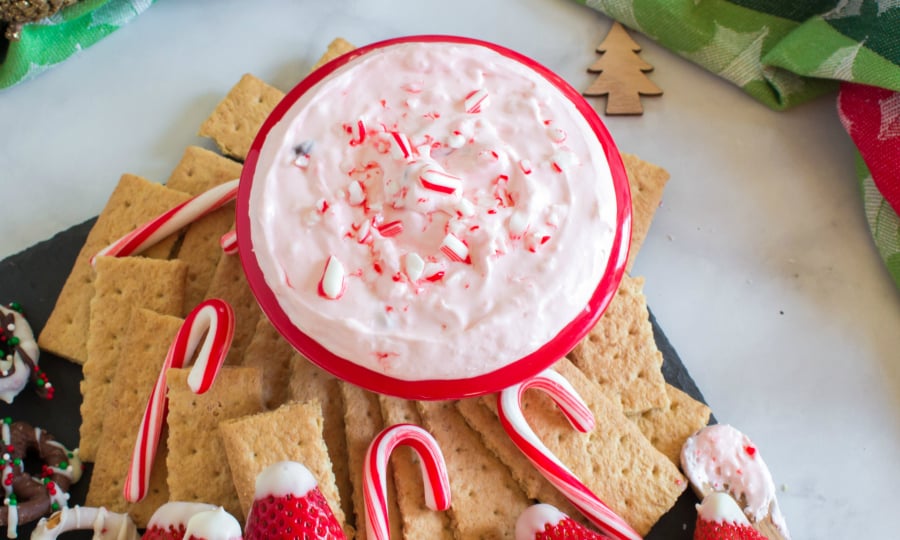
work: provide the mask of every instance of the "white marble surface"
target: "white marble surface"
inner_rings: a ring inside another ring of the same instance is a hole
[[[673,176],[634,273],[645,276],[648,301],[720,420],[736,425],[754,438],[784,491],[778,494],[795,538],[889,538],[898,535],[892,516],[900,463],[900,297],[882,267],[867,231],[854,179],[851,144],[835,118],[833,99],[826,98],[785,113],[771,112],[736,89],[639,36],[644,58],[657,67],[651,78],[666,91],[664,97],[645,99],[645,115],[606,120],[620,147],[668,168]],[[164,181],[188,144],[206,144],[194,135],[199,124],[242,73],[251,72],[285,90],[295,83],[336,35],[360,44],[403,34],[455,33],[494,41],[536,58],[582,89],[592,80],[585,70],[609,25],[607,19],[568,0],[344,1],[178,2],[162,0],[126,28],[36,80],[0,93],[0,193],[4,193],[0,256],[7,256],[98,213],[123,171]]]

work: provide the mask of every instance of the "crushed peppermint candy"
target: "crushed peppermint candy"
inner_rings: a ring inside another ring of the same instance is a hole
[[[392,156],[396,159],[411,161],[413,157],[412,150],[408,137],[403,133],[394,131],[388,133],[391,142],[390,151]]]
[[[446,194],[453,194],[462,189],[462,180],[458,177],[447,173],[437,168],[427,168],[421,174],[419,179],[423,187],[430,190]]]
[[[348,203],[354,206],[361,205],[366,199],[366,195],[365,188],[361,182],[357,180],[350,182],[347,189],[348,193]]]
[[[469,252],[468,247],[465,243],[452,233],[448,233],[442,241],[440,250],[444,254],[451,260],[457,262],[470,262],[469,257]]]
[[[322,277],[319,283],[318,291],[321,296],[330,299],[337,299],[341,297],[345,289],[345,285],[344,281],[345,271],[341,262],[335,256],[329,256],[324,269]]]
[[[424,272],[425,266],[425,262],[416,252],[410,252],[405,255],[403,261],[405,273],[411,282],[415,282],[421,278]]]
[[[465,97],[464,106],[466,112],[472,114],[480,113],[483,107],[487,105],[489,101],[488,99],[489,95],[486,89],[482,88],[473,91]]]
[[[554,153],[552,160],[553,169],[560,173],[570,169],[574,166],[578,164],[578,157],[570,150],[566,149],[562,149]]]

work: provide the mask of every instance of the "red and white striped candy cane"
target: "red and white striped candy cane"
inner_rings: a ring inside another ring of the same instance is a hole
[[[412,424],[397,424],[383,430],[371,443],[366,454],[364,464],[364,498],[366,510],[366,529],[368,537],[373,540],[390,540],[386,498],[387,488],[386,470],[389,457],[396,447],[402,445],[410,446],[418,455],[425,488],[425,504],[434,511],[443,511],[450,507],[450,486],[444,458],[437,442],[429,433],[420,427]]]
[[[219,242],[224,254],[229,255],[233,255],[238,253],[237,232],[233,230],[226,233],[221,236]]]
[[[215,187],[199,195],[192,198],[145,223],[101,250],[91,258],[91,265],[98,256],[108,256],[123,257],[139,253],[145,250],[184,227],[223,206],[236,198],[239,180],[235,179]]]
[[[579,431],[588,432],[594,428],[594,418],[587,406],[569,382],[556,371],[547,369],[534,377],[504,390],[498,396],[499,417],[504,428],[513,441],[545,478],[570,500],[587,518],[605,533],[618,540],[640,540],[641,536],[588,488],[542,443],[525,419],[521,407],[521,399],[525,391],[531,388],[540,389],[547,393],[560,408],[572,426]]]
[[[193,357],[201,339],[205,338],[187,380],[189,386],[195,394],[202,394],[209,390],[215,379],[230,348],[234,332],[235,318],[233,308],[221,299],[210,299],[201,303],[186,317],[169,350],[155,385],[148,400],[137,437],[123,491],[125,499],[130,502],[140,501],[146,494],[163,424],[167,416],[168,406],[166,391],[166,373],[169,368],[181,368]]]

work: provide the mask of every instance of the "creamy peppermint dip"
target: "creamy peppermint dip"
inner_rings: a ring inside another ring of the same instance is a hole
[[[335,354],[368,369],[401,380],[461,379],[490,373],[532,353],[553,338],[586,307],[607,266],[615,233],[617,209],[611,174],[600,141],[574,105],[554,85],[528,67],[480,44],[403,43],[387,46],[351,60],[306,91],[269,132],[260,152],[249,198],[250,229],[255,256],[268,284],[291,323]]]

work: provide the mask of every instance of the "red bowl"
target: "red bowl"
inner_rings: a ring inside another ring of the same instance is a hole
[[[470,38],[439,35],[422,35],[395,38],[364,46],[341,56],[324,65],[303,80],[287,94],[267,118],[252,144],[243,168],[236,204],[236,228],[241,261],[251,289],[265,314],[278,331],[302,354],[315,364],[339,378],[372,391],[408,399],[428,400],[457,399],[495,392],[524,380],[542,371],[566,355],[593,328],[613,297],[623,276],[630,245],[632,215],[629,183],[620,155],[612,138],[593,108],[575,89],[552,71],[526,56],[498,45]],[[409,42],[441,42],[485,47],[528,67],[551,83],[572,102],[588,123],[603,147],[610,169],[618,209],[614,236],[606,269],[586,307],[551,340],[532,353],[492,372],[470,378],[410,381],[397,379],[369,369],[332,353],[311,336],[298,329],[282,309],[275,295],[267,284],[252,245],[249,200],[260,152],[269,132],[303,94],[324,78],[353,59],[391,45]]]

